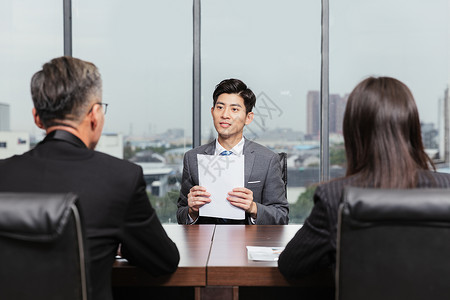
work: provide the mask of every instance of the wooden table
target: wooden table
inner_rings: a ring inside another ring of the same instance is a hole
[[[221,225],[216,227],[209,260],[207,266],[207,284],[215,286],[289,286],[290,284],[281,274],[278,269],[276,261],[254,261],[248,260],[246,246],[284,247],[292,238],[302,225],[262,225],[258,226],[250,225]]]
[[[112,279],[112,287],[146,287],[151,286],[194,287],[194,299],[239,299],[239,287],[308,287],[321,286],[332,289],[332,279],[329,274],[314,276],[296,281],[287,281],[278,270],[276,261],[254,261],[248,260],[246,246],[284,247],[299,229],[302,225],[163,225],[169,237],[176,243],[180,253],[180,262],[177,271],[173,274],[160,277],[153,277],[141,269],[130,265],[124,260],[117,260],[113,266]]]
[[[206,286],[206,267],[215,228],[215,225],[187,226],[172,224],[174,225],[164,225],[164,229],[177,246],[180,253],[180,259],[179,266],[175,273],[166,276],[154,277],[143,270],[130,265],[126,260],[116,260],[113,266],[112,281],[112,286],[191,286],[195,287]]]

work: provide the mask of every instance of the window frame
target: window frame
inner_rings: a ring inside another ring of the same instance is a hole
[[[330,179],[329,162],[329,66],[329,0],[322,0],[321,13],[322,18],[321,22],[322,26],[321,31],[321,76],[320,99],[320,181],[326,181]],[[201,142],[201,0],[193,0],[193,88],[192,103],[193,107],[192,116],[192,126],[193,130],[192,135],[192,143],[193,147],[200,146]],[[64,38],[64,56],[72,56],[72,0],[63,0]]]

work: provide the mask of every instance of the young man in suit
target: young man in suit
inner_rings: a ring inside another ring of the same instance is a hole
[[[33,114],[36,125],[47,132],[45,139],[29,152],[0,161],[0,191],[17,192],[53,192],[58,193],[73,192],[79,196],[82,213],[84,217],[90,267],[91,294],[93,299],[112,299],[111,286],[111,270],[119,244],[121,244],[121,254],[131,263],[143,268],[155,276],[175,272],[179,261],[179,253],[176,246],[167,235],[149,201],[141,167],[93,150],[101,136],[107,104],[102,102],[102,84],[100,74],[94,64],[70,57],[61,57],[52,60],[33,76],[31,82],[31,92],[34,105]]]
[[[285,189],[281,174],[281,168],[278,155],[265,147],[244,138],[243,133],[244,127],[252,122],[254,115],[252,110],[256,102],[256,98],[253,92],[241,81],[237,79],[227,79],[218,84],[213,94],[213,105],[211,112],[215,128],[219,137],[214,141],[191,150],[185,153],[181,188],[178,203],[177,219],[180,224],[253,224],[263,225],[274,224],[287,224],[289,208],[285,194]],[[229,192],[227,199],[232,205],[245,210],[245,220],[235,220],[206,217],[199,217],[199,208],[211,201],[210,194],[204,187],[199,186],[197,154],[216,155],[244,155],[245,159],[244,173],[245,187],[237,187]]]

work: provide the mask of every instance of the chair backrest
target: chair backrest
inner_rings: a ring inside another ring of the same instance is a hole
[[[287,153],[283,152],[280,152],[279,155],[280,162],[281,166],[282,178],[284,183],[285,189],[285,195],[287,199]]]
[[[397,299],[448,299],[450,294],[450,189],[422,189],[394,190],[346,188],[343,197],[338,216],[336,281],[336,299],[344,300],[357,299]]]
[[[33,299],[40,300],[63,299],[67,300],[80,299],[84,300],[88,299],[88,288],[86,274],[85,246],[81,218],[78,206],[77,196],[73,194],[41,194],[19,193],[0,193],[0,299],[28,300]]]

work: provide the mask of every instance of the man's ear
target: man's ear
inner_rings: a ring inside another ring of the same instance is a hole
[[[94,130],[96,129],[99,123],[99,119],[100,115],[99,109],[101,109],[101,105],[94,105],[90,114],[88,115],[91,129]]]
[[[253,112],[249,112],[246,117],[245,124],[245,125],[249,125],[253,120],[254,116],[254,113]]]
[[[33,116],[35,124],[37,124],[35,125],[41,129],[45,129],[45,127],[41,120],[40,119],[39,115],[37,113],[36,109],[34,108],[33,107],[32,112]]]
[[[215,106],[211,107],[211,115],[213,115],[214,107]]]

